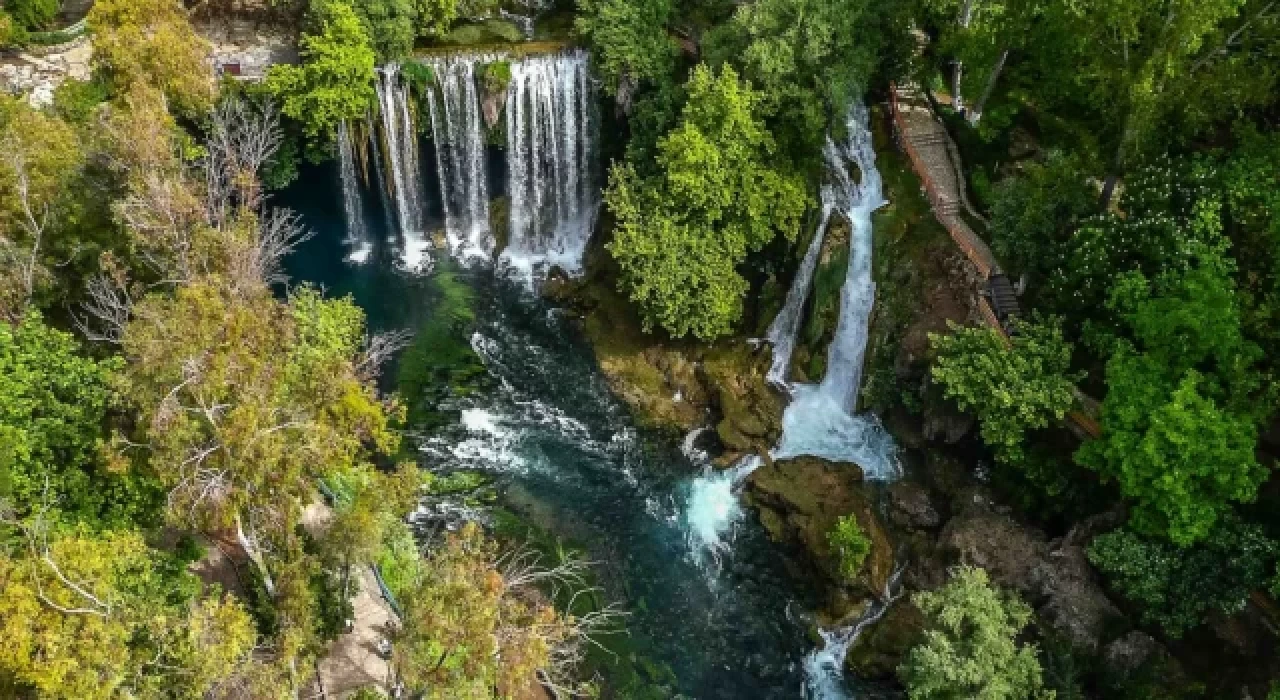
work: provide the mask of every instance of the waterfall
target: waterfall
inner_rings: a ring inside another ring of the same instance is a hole
[[[783,416],[783,435],[774,455],[778,459],[808,455],[835,461],[857,463],[869,479],[888,479],[897,476],[898,465],[892,440],[873,416],[855,414],[875,290],[871,267],[873,241],[871,216],[884,203],[881,177],[876,165],[866,106],[860,104],[851,109],[847,122],[848,142],[840,146],[836,157],[828,159],[835,205],[851,223],[850,253],[846,278],[841,291],[839,322],[828,350],[827,370],[820,385],[794,385],[793,398]],[[852,161],[861,173],[860,181],[855,184],[844,162]]]
[[[843,681],[843,669],[848,650],[866,628],[879,620],[902,595],[902,590],[898,584],[906,566],[899,565],[889,578],[879,600],[872,600],[865,611],[853,624],[832,630],[818,629],[824,645],[807,655],[802,663],[806,677],[801,696],[807,700],[850,700],[851,696],[848,692]]]
[[[502,266],[529,281],[557,266],[568,274],[579,274],[598,205],[597,181],[593,174],[596,151],[595,121],[587,52],[576,50],[514,59],[505,53],[458,53],[421,59],[434,74],[434,84],[424,91],[421,107],[431,130],[445,232],[452,254],[463,259],[491,259],[497,244],[490,216],[488,149],[482,68],[496,61],[509,61],[511,76],[505,95],[507,194],[510,198],[508,240],[502,256]],[[380,111],[381,138],[375,151],[375,168],[389,195],[383,200],[404,241],[404,266],[417,269],[426,260],[428,246],[418,143],[409,101],[409,90],[396,63],[379,68],[376,88]]]
[[[346,241],[353,247],[346,259],[357,264],[366,262],[372,250],[365,222],[356,163],[356,155],[347,123],[343,120],[338,127],[338,144],[339,168],[343,197],[343,204],[346,227]]]
[[[429,58],[423,61],[433,69],[436,85],[427,92],[433,143],[435,147],[446,231],[451,250],[460,257],[489,257],[494,247],[490,224],[485,129],[478,82],[478,67],[503,58],[499,55],[468,53]]]
[[[388,160],[396,217],[403,240],[402,262],[407,269],[419,269],[426,260],[428,243],[424,231],[424,223],[421,199],[421,182],[416,131],[410,111],[408,86],[400,78],[400,65],[389,64],[377,70],[378,78],[375,85],[379,106],[386,156]]]
[[[872,213],[883,204],[882,183],[875,161],[866,107],[858,103],[851,109],[847,122],[848,142],[837,146],[831,141],[824,153],[831,183],[823,189],[824,219],[829,219],[828,205],[846,215],[852,226],[847,276],[841,291],[840,319],[828,350],[827,372],[819,385],[790,385],[792,400],[784,412],[782,437],[771,453],[775,460],[809,455],[832,461],[858,463],[867,479],[892,479],[898,474],[895,444],[873,415],[857,415],[855,411],[875,287],[871,275]],[[721,472],[708,471],[693,483],[686,513],[690,541],[696,551],[718,551],[726,547],[724,537],[742,513],[734,492],[763,461],[757,456],[748,456],[732,469]],[[768,379],[783,384],[812,276],[821,242],[821,229],[810,244],[781,314],[770,327],[770,340],[777,336],[786,356],[779,371],[776,357]],[[847,170],[849,160],[859,168],[861,180],[855,183]]]
[[[581,50],[562,54],[531,57],[512,64],[507,106],[508,193],[510,197],[510,241],[502,256],[504,264],[528,277],[556,265],[571,275],[581,271],[583,257],[592,229],[597,205],[594,179],[592,175],[595,141],[592,123],[587,54]]]

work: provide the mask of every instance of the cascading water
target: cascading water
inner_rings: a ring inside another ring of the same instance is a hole
[[[432,68],[436,85],[427,91],[432,136],[435,147],[447,238],[452,251],[459,257],[486,258],[492,254],[494,246],[490,224],[485,131],[477,76],[479,67],[502,58],[498,55],[465,53],[425,59],[425,64]]]
[[[874,283],[871,276],[872,233],[871,214],[884,203],[865,105],[854,105],[847,121],[848,142],[838,146],[829,140],[825,158],[832,182],[823,189],[824,219],[829,219],[828,205],[848,218],[852,226],[848,272],[841,293],[841,311],[834,337],[828,349],[827,373],[820,385],[789,385],[793,399],[784,412],[782,436],[771,457],[777,460],[809,455],[837,462],[857,463],[868,479],[891,479],[899,472],[893,441],[874,416],[854,413],[867,339],[867,328],[874,297]],[[730,470],[708,470],[692,484],[685,517],[695,552],[719,552],[726,548],[725,535],[743,514],[735,492],[739,486],[763,460],[751,455]],[[771,368],[769,380],[785,385],[787,364],[800,324],[799,316],[808,295],[821,238],[821,229],[810,245],[782,312],[788,316],[776,319],[769,332],[784,349],[788,360]],[[857,184],[848,172],[847,161],[852,161],[862,174]]]
[[[510,214],[510,241],[502,257],[504,263],[527,277],[556,265],[569,274],[578,274],[594,222],[597,202],[596,187],[592,176],[595,148],[587,54],[581,50],[561,54],[531,57],[512,64],[507,107]]]
[[[807,700],[850,700],[851,696],[844,683],[843,674],[844,663],[849,649],[859,636],[868,626],[877,622],[903,594],[899,582],[906,567],[899,566],[890,577],[879,599],[871,601],[862,615],[851,625],[831,630],[818,629],[819,634],[823,640],[823,646],[807,655],[803,663],[805,678],[801,696]]]
[[[421,178],[419,165],[417,136],[409,106],[408,87],[400,77],[400,65],[389,64],[378,69],[378,80],[374,83],[379,103],[385,154],[388,160],[397,222],[403,239],[402,262],[407,269],[420,269],[426,261],[428,244],[424,231],[424,221],[421,197]]]
[[[339,169],[343,198],[343,205],[346,227],[346,241],[351,247],[346,259],[359,265],[367,260],[372,250],[364,215],[356,163],[356,155],[347,123],[343,120],[338,127],[338,143]]]

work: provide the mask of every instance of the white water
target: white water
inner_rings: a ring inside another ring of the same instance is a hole
[[[874,299],[874,283],[871,275],[872,213],[883,204],[882,181],[877,169],[865,105],[854,105],[847,120],[848,142],[840,145],[829,142],[826,157],[831,183],[823,189],[824,210],[828,204],[848,217],[851,227],[849,266],[841,294],[841,313],[828,353],[827,371],[820,385],[785,384],[788,359],[776,381],[790,387],[792,400],[784,412],[782,438],[771,454],[774,459],[814,456],[836,462],[850,462],[859,465],[867,479],[884,480],[895,478],[899,470],[894,443],[874,416],[854,413],[867,340],[868,322]],[[719,553],[728,547],[726,540],[735,522],[743,515],[735,491],[762,462],[758,457],[750,456],[731,469],[719,473],[709,469],[693,483],[686,513],[690,541],[696,551]],[[793,316],[774,322],[770,335],[776,331],[789,356],[800,324],[800,312],[807,297],[821,236],[816,233],[782,312]],[[855,163],[862,177],[855,184],[846,163]]]
[[[510,201],[507,245],[501,257],[502,266],[530,282],[556,267],[571,275],[580,274],[598,206],[598,185],[594,176],[596,138],[588,53],[575,50],[516,59],[501,53],[458,53],[422,59],[432,70],[436,81],[425,93],[425,118],[429,119],[440,189],[445,232],[452,254],[463,259],[491,259],[496,245],[491,221],[487,130],[483,114],[482,67],[495,61],[509,60],[511,71],[505,105],[507,192]],[[416,267],[427,253],[417,139],[409,105],[410,95],[396,64],[379,68],[378,92],[384,148],[376,152],[390,161],[385,168],[380,160],[375,165],[390,181],[390,203],[405,243],[405,265]]]
[[[418,143],[408,101],[408,87],[400,77],[399,64],[389,64],[377,70],[378,78],[375,84],[380,110],[380,116],[386,156],[388,160],[397,220],[403,241],[401,259],[404,266],[412,270],[420,269],[426,261],[428,243],[423,231],[424,223],[421,199],[421,180],[418,155]]]
[[[464,258],[489,258],[494,247],[490,224],[485,132],[478,80],[481,66],[502,58],[495,54],[460,53],[425,59],[424,63],[433,69],[435,85],[427,90],[428,106],[441,190],[446,234],[451,249],[456,256]]]
[[[359,264],[366,261],[371,250],[367,228],[365,222],[360,190],[359,178],[356,167],[356,154],[346,121],[341,121],[338,127],[338,142],[339,168],[343,198],[343,206],[346,228],[346,241],[352,248],[346,259]]]
[[[537,56],[512,63],[507,99],[507,147],[509,168],[508,193],[510,200],[510,240],[501,260],[527,279],[556,265],[570,275],[579,273],[595,217],[597,198],[592,166],[595,148],[587,54],[581,50],[562,54]]]
[[[872,600],[862,615],[853,624],[832,630],[818,629],[824,645],[806,655],[802,665],[806,676],[801,696],[809,700],[850,700],[851,696],[843,680],[843,669],[848,650],[866,628],[880,619],[892,604],[901,597],[902,591],[898,584],[905,567],[899,567],[890,577],[879,600]]]

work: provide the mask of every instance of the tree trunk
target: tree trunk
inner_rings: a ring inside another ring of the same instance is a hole
[[[253,542],[245,533],[240,516],[236,514],[236,533],[238,541],[250,559],[258,569],[268,593],[274,595],[274,584],[261,553]]]
[[[963,62],[957,59],[953,64],[952,85],[953,108],[962,116],[965,112],[963,104],[961,85],[963,74]],[[958,18],[958,23],[961,28],[967,30],[971,23],[975,0],[965,0],[960,9],[960,14]]]
[[[1132,136],[1132,119],[1131,114],[1126,116],[1120,139],[1111,171],[1106,178],[1099,199],[1099,209],[1105,213],[1109,208],[1124,164],[1127,146]]]
[[[970,124],[976,126],[980,120],[986,103],[990,98],[994,91],[995,86],[1000,75],[1006,63],[1009,51],[1005,48],[1002,52],[996,63],[979,99],[970,111],[968,116]]]

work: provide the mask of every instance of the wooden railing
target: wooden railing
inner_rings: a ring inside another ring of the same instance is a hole
[[[890,84],[890,107],[897,144],[910,160],[913,169],[921,181],[923,189],[937,220],[946,230],[956,245],[977,270],[984,282],[993,274],[1001,270],[987,246],[959,215],[959,193],[948,195],[945,188],[935,181],[930,168],[919,152],[898,99],[898,87]],[[1076,389],[1076,407],[1065,415],[1068,427],[1082,439],[1095,438],[1101,436],[1101,426],[1095,417],[1097,402]],[[1011,343],[1008,332],[984,295],[978,294],[977,312],[986,325],[998,331],[1007,344]],[[928,107],[924,107],[931,119],[942,128]],[[955,187],[962,187],[960,178],[956,176],[953,181]],[[947,168],[953,170],[959,166],[948,161]],[[944,150],[947,145],[939,143]]]

